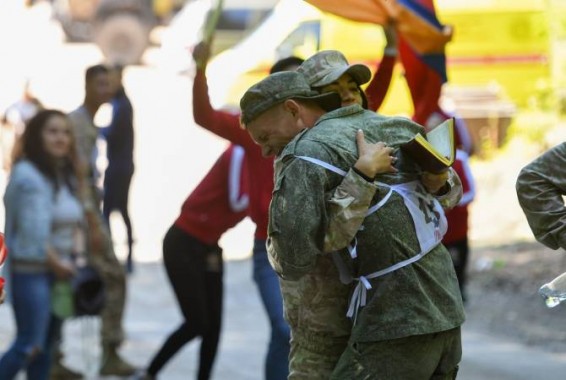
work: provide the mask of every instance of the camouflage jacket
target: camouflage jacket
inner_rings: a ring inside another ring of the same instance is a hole
[[[524,167],[519,174],[516,184],[516,190],[519,202],[524,212],[530,227],[537,240],[552,249],[566,249],[566,209],[563,198],[566,193],[566,141],[549,150]]]
[[[329,201],[344,177],[295,156],[305,156],[320,159],[346,171],[355,163],[357,156],[355,137],[357,129],[363,130],[367,140],[371,142],[384,141],[395,148],[421,131],[422,127],[404,118],[386,118],[352,105],[323,115],[314,127],[299,134],[284,150],[276,162],[276,177],[269,222],[269,254],[272,265],[285,280],[297,280],[309,273],[315,273],[325,246],[325,236],[330,224],[330,212]],[[372,341],[440,331],[459,326],[464,321],[463,308],[456,278],[449,254],[440,244],[429,254],[417,262],[372,282],[372,288],[368,293],[368,305],[362,308],[352,332],[353,339],[360,341]],[[346,250],[341,250],[341,255],[353,277],[368,274],[392,265],[415,255],[419,250],[412,219],[399,195],[393,194],[383,208],[365,219],[363,230],[358,232],[358,259],[351,260]],[[397,150],[399,173],[379,175],[379,181],[390,184],[405,183],[419,178],[420,170],[417,164]],[[388,193],[388,188],[372,183],[375,189],[371,204],[375,204]],[[345,309],[339,310],[335,311],[345,313]]]
[[[96,145],[98,136],[98,130],[93,121],[92,116],[89,115],[88,110],[83,106],[80,107],[69,113],[68,116],[70,118],[76,138],[77,146],[77,151],[81,160],[88,165],[94,180],[96,180],[98,175],[96,167],[96,161],[98,153]]]
[[[328,223],[328,229],[325,235],[324,244],[324,252],[332,252],[346,247],[351,241],[361,227],[376,191],[378,187],[373,182],[369,182],[351,169],[345,175],[343,180],[335,190],[327,205],[329,218]],[[463,194],[463,187],[460,178],[454,169],[450,168],[448,174],[449,190],[444,194],[435,197],[443,208],[449,210],[458,204]]]

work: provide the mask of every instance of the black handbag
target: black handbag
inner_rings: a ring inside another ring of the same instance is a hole
[[[98,271],[93,267],[88,265],[77,268],[77,273],[71,281],[73,292],[74,314],[76,316],[96,316],[100,314],[105,305],[106,299],[106,292],[104,283]]]

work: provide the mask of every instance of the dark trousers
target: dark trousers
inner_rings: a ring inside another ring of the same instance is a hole
[[[467,263],[468,265],[469,248],[468,239],[464,237],[464,239],[445,245],[451,256],[456,274],[458,279],[461,293],[464,300],[466,299],[465,293],[466,279]]]
[[[127,267],[130,272],[132,268],[132,256],[133,234],[131,221],[128,209],[129,195],[131,180],[134,172],[133,167],[121,170],[115,169],[108,169],[105,174],[104,182],[103,201],[103,216],[107,223],[110,231],[110,214],[114,211],[118,211],[121,215],[126,228],[128,243]]]
[[[173,225],[166,234],[163,244],[163,255],[165,267],[185,321],[176,330],[171,333],[152,360],[148,370],[149,374],[155,376],[164,365],[186,344],[194,338],[198,336],[202,337],[200,353],[198,376],[199,380],[209,379],[217,351],[221,327],[223,284],[222,279],[223,265],[220,247],[205,244]]]

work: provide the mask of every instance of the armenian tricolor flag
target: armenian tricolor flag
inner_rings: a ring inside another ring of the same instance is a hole
[[[382,25],[393,23],[397,32],[399,41],[399,56],[405,70],[405,76],[415,108],[413,119],[419,123],[423,124],[431,113],[438,109],[438,101],[442,84],[447,82],[445,47],[452,37],[452,28],[444,25],[437,19],[433,0],[304,0],[323,11],[355,21],[376,23]]]

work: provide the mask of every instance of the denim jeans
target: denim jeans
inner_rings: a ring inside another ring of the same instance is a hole
[[[284,319],[283,310],[283,303],[278,276],[271,266],[268,260],[265,240],[256,239],[254,243],[253,254],[253,278],[259,290],[262,302],[267,312],[271,327],[271,335],[265,365],[265,380],[286,380],[289,372],[288,362],[290,346],[290,329],[287,323]]]
[[[0,379],[9,380],[14,379],[20,370],[25,369],[28,379],[41,380],[47,380],[51,363],[51,351],[53,335],[53,331],[60,328],[60,321],[51,317],[51,301],[50,297],[51,281],[50,273],[11,273],[11,294],[12,306],[15,318],[16,332],[15,340],[0,360]]]

